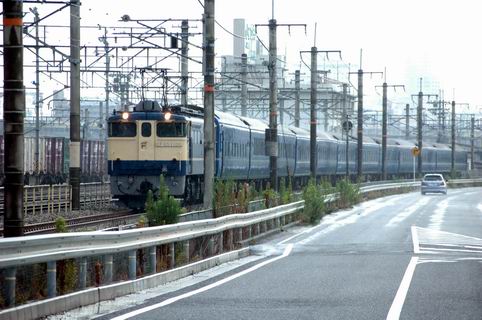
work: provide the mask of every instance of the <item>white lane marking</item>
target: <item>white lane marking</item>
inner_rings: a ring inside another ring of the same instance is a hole
[[[464,248],[473,249],[482,249],[482,246],[475,246],[469,245],[467,246],[463,246]]]
[[[419,245],[419,241],[418,237],[417,228],[416,226],[412,226],[411,229],[413,245],[413,249],[415,254],[418,254],[420,251]]]
[[[482,251],[480,250],[469,250],[461,249],[457,249],[439,248],[430,247],[426,248],[422,248],[422,252],[425,253],[423,250],[424,249],[428,249],[432,251],[439,252],[439,251],[448,252],[463,252],[478,253],[482,253]]]
[[[285,243],[293,239],[306,233],[308,233],[312,231],[313,230],[319,226],[316,226],[305,230],[302,232],[296,234],[281,241],[276,244],[279,245],[280,245]]]
[[[391,219],[385,226],[386,227],[392,227],[396,226],[401,222],[407,218],[419,209],[427,204],[430,200],[430,198],[426,197],[419,199],[415,204],[414,204],[409,207]]]
[[[444,217],[447,209],[448,207],[448,199],[446,199],[437,204],[437,208],[435,209],[434,214],[430,217],[430,221],[429,228],[437,230],[441,230],[441,226],[444,221]]]
[[[482,239],[476,237],[463,235],[445,231],[436,230],[428,229],[430,228],[417,227],[419,237],[421,243],[442,244],[453,244],[466,245],[470,244],[475,245],[482,245]]]
[[[310,240],[300,242],[303,244],[322,234],[328,233],[348,224],[354,223],[363,216],[369,214],[386,206],[392,205],[396,201],[400,199],[394,198],[384,202],[383,199],[378,199],[363,203],[351,209],[324,216],[319,224],[287,238],[277,243],[279,245],[284,244],[289,241],[302,235],[310,233],[314,230],[321,227],[328,226],[328,227],[316,233],[309,238]]]
[[[412,257],[408,265],[404,275],[401,283],[394,299],[391,306],[386,319],[389,320],[398,320],[400,316],[401,312],[413,275],[419,258],[417,257]]]
[[[482,212],[482,203],[481,203],[477,205],[478,210]]]
[[[288,244],[283,253],[283,254],[272,259],[263,262],[252,267],[208,285],[198,289],[168,299],[156,304],[130,312],[114,318],[111,320],[123,320],[145,313],[153,310],[159,308],[166,306],[178,301],[206,291],[221,285],[254,271],[260,268],[283,258],[287,257],[291,252],[293,248],[293,244]]]
[[[299,245],[305,245],[310,242],[311,242],[320,237],[348,225],[355,224],[359,220],[364,217],[374,212],[392,205],[397,201],[401,199],[394,198],[387,200],[381,198],[376,200],[364,203],[357,207],[347,212],[352,212],[351,214],[340,216],[342,217],[328,221],[319,225],[327,225],[327,227],[321,230],[314,233],[310,236],[296,243]]]

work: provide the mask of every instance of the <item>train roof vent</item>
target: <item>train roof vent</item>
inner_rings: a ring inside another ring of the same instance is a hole
[[[158,102],[157,101],[149,100],[142,100],[144,101],[140,101],[134,108],[134,111],[137,112],[145,112],[160,111],[161,109]]]

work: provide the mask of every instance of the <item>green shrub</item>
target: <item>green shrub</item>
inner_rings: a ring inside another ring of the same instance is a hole
[[[74,291],[77,285],[77,275],[78,273],[77,266],[74,259],[69,259],[67,260],[63,260],[57,261],[57,289],[60,294],[64,294],[69,293]]]
[[[233,212],[233,208],[236,204],[235,183],[231,180],[225,180],[227,181],[220,180],[216,180],[214,186],[213,212],[215,218],[230,214]]]
[[[238,213],[244,213],[248,212],[248,210],[250,199],[250,188],[248,183],[244,183],[240,185],[238,185],[238,191],[236,197],[236,208],[235,212]]]
[[[265,200],[265,208],[269,208],[274,207],[277,205],[278,193],[274,190],[272,189],[268,186],[266,190],[264,190],[263,195],[263,196]]]
[[[286,187],[285,179],[281,179],[280,184],[279,190],[280,198],[280,204],[287,204],[291,202],[292,202],[292,187],[291,178],[288,178],[288,187]]]
[[[332,193],[336,192],[335,188],[333,188],[333,187],[329,181],[324,179],[324,180],[321,181],[320,187],[324,195],[332,194]]]
[[[342,179],[337,182],[336,186],[336,190],[339,194],[338,205],[339,208],[346,208],[350,207],[359,202],[361,198],[359,189],[358,185],[352,184],[347,179]]]
[[[151,190],[147,193],[146,208],[146,217],[149,223],[149,226],[157,226],[161,225],[177,223],[181,212],[181,207],[178,201],[176,201],[173,197],[169,195],[169,190],[165,183],[163,175],[161,175],[160,179],[159,190],[159,194],[156,200],[154,200],[154,196]]]
[[[322,191],[322,189],[317,186],[314,180],[311,178],[307,185],[303,191],[303,198],[305,201],[303,212],[303,220],[308,223],[313,224],[317,224],[322,218],[325,213],[325,202],[324,204],[325,197]]]
[[[55,221],[55,229],[57,233],[64,233],[68,232],[67,224],[65,219],[63,217],[59,216]]]
[[[140,228],[146,227],[148,223],[148,219],[147,218],[144,214],[142,214],[137,221],[137,227]]]
[[[61,260],[57,261],[57,289],[60,294],[67,294],[65,293],[73,292],[76,287],[77,281],[77,267],[74,259],[70,259],[66,260]],[[59,216],[55,221],[55,226],[56,232],[60,233],[64,233],[68,232],[68,229],[66,221],[63,217]]]

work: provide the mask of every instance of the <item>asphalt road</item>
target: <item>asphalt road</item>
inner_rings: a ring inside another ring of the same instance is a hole
[[[135,306],[102,316],[102,319],[309,319],[482,319],[482,188],[450,190],[448,195],[422,195],[415,193],[392,196],[363,203],[350,210],[338,212],[324,218],[321,224],[313,228],[305,227],[292,228],[254,247],[253,251],[260,258],[213,277],[208,277],[194,284],[180,284],[168,293],[155,296]]]

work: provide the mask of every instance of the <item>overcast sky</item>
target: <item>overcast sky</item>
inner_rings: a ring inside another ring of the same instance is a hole
[[[334,1],[312,0],[276,0],[275,5],[275,17],[279,23],[306,23],[308,28],[306,35],[303,29],[292,29],[289,37],[287,28],[278,29],[279,54],[287,53],[291,65],[299,65],[299,50],[309,50],[313,44],[314,26],[317,22],[316,46],[320,49],[342,50],[343,62],[351,64],[354,72],[358,67],[360,49],[363,48],[363,69],[367,71],[382,71],[387,68],[387,83],[392,84],[403,84],[413,89],[418,86],[412,79],[428,76],[440,81],[440,89],[445,89],[445,98],[452,100],[454,88],[456,101],[469,103],[474,107],[482,104],[479,75],[482,70],[482,46],[478,35],[482,28],[479,2],[471,0],[450,1],[446,0],[338,0]],[[124,13],[134,18],[201,18],[203,9],[198,0],[178,0],[174,1],[158,0],[83,0],[81,11],[83,25],[114,25]],[[216,0],[216,21],[231,31],[233,18],[245,18],[249,24],[267,23],[271,16],[271,0]],[[218,55],[232,54],[232,36],[216,26],[216,51]],[[372,87],[383,82],[381,78],[367,78],[366,95],[376,95]],[[258,30],[260,37],[267,45],[268,41],[267,28]],[[391,96],[408,96],[417,92],[389,92]],[[356,77],[351,80],[356,85]],[[28,8],[32,4],[23,4]]]

